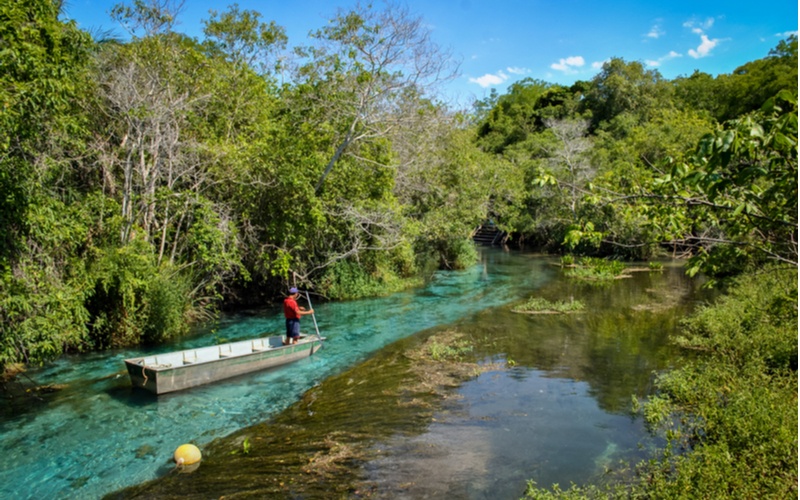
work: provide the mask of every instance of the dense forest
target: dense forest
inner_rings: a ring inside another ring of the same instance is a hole
[[[694,320],[685,344],[741,360],[756,381],[790,372],[796,393],[796,338],[786,340],[786,326],[797,329],[797,36],[788,37],[763,57],[717,77],[700,72],[669,80],[640,62],[611,58],[593,79],[565,86],[527,78],[474,104],[472,110],[452,110],[436,91],[457,72],[456,59],[434,43],[423,21],[398,5],[344,9],[300,45],[291,45],[282,27],[236,5],[208,15],[201,40],[178,33],[170,2],[139,1],[117,6],[111,13],[128,34],[124,41],[86,32],[62,17],[59,1],[27,0],[0,5],[0,360],[0,368],[47,362],[62,354],[153,343],[184,334],[190,325],[213,317],[221,308],[262,304],[280,296],[291,282],[333,300],[387,293],[418,284],[435,269],[464,268],[475,261],[472,231],[488,219],[506,233],[505,244],[569,254],[640,260],[666,255],[688,257],[688,273],[700,272],[746,296],[747,276],[769,276],[772,302],[762,306],[774,316],[742,319],[749,340],[765,334],[766,325],[785,324],[757,350],[762,366],[723,341],[711,312]],[[688,448],[708,438],[707,427],[675,438]],[[674,396],[688,382],[672,382]],[[670,473],[666,468],[650,484]]]

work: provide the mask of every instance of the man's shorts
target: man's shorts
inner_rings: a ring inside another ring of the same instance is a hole
[[[286,334],[288,338],[298,338],[300,335],[300,323],[299,319],[286,319]]]

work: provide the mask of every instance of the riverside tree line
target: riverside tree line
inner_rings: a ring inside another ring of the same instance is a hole
[[[59,2],[40,0],[3,5],[0,17],[2,39],[0,177],[1,364],[46,361],[64,352],[157,342],[182,333],[191,321],[208,317],[217,307],[278,296],[290,279],[333,300],[385,293],[416,282],[433,268],[458,268],[472,263],[471,230],[489,217],[510,235],[509,244],[615,257],[647,259],[664,249],[692,257],[692,268],[724,277],[770,261],[796,263],[797,199],[796,130],[797,38],[783,40],[764,58],[715,78],[700,72],[670,81],[639,63],[612,58],[593,79],[567,87],[528,79],[476,103],[472,111],[453,111],[435,95],[436,86],[455,75],[454,59],[432,41],[421,20],[396,4],[379,11],[363,5],[338,12],[333,21],[290,50],[283,28],[235,5],[222,12],[210,11],[200,41],[173,31],[178,13],[170,0],[151,0],[117,5],[111,14],[130,35],[126,42],[87,33],[59,17]]]
[[[718,373],[704,365],[661,382],[665,392],[645,412],[655,427],[677,412],[702,416],[671,434],[676,449],[696,449],[708,439],[712,407],[694,398],[707,389],[708,401],[731,398],[736,385],[763,383],[771,405],[797,388],[797,36],[780,41],[766,56],[718,77],[699,72],[669,80],[638,62],[612,58],[591,80],[564,86],[527,78],[465,110],[454,110],[436,93],[440,85],[456,75],[458,61],[433,41],[424,22],[397,3],[378,8],[360,4],[336,12],[329,23],[293,46],[281,26],[237,5],[209,13],[200,39],[175,32],[179,4],[170,0],[139,0],[113,8],[112,16],[127,33],[125,41],[81,30],[60,14],[60,1],[26,0],[0,4],[0,368],[52,360],[61,354],[160,342],[187,332],[188,325],[211,318],[219,308],[265,302],[295,283],[335,300],[392,292],[419,283],[436,268],[462,268],[475,262],[471,231],[489,218],[508,234],[507,244],[620,259],[649,259],[665,252],[689,258],[689,273],[702,272],[725,285],[742,276],[725,313],[708,311],[688,327],[684,345],[734,360],[747,372]],[[645,474],[668,497],[676,469],[702,475],[727,449],[682,466],[683,455],[675,452]],[[797,483],[796,462],[774,450],[739,476],[763,482],[765,467],[784,476],[767,475],[776,492]],[[759,428],[758,432],[786,433],[797,420],[796,407],[781,409],[782,426]],[[529,496],[552,495],[532,486]],[[758,345],[746,350],[733,337]],[[793,440],[781,434],[777,448]],[[754,296],[754,283],[767,288]]]

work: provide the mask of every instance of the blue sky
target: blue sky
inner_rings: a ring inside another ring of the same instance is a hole
[[[618,56],[628,61],[640,61],[668,78],[691,74],[695,69],[711,74],[730,73],[742,64],[765,56],[781,40],[798,29],[798,4],[796,0],[726,1],[712,0],[637,0],[410,0],[403,2],[413,14],[421,16],[432,31],[432,40],[449,49],[460,59],[460,76],[447,85],[446,91],[451,99],[464,103],[487,95],[492,87],[503,93],[511,83],[527,77],[564,84],[591,79],[605,60]],[[323,27],[339,7],[352,6],[354,1],[290,0],[238,0],[239,8],[259,11],[265,21],[273,21],[286,28],[290,45],[306,45],[308,32]],[[66,0],[65,17],[75,19],[82,28],[112,30],[121,36],[123,32],[107,15],[116,0]],[[186,0],[176,29],[194,37],[201,37],[202,19],[207,19],[209,9],[224,10],[232,1]]]

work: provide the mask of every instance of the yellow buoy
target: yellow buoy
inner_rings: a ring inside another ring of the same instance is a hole
[[[199,462],[202,458],[200,450],[195,445],[189,444],[180,445],[174,453],[174,461],[179,466],[185,466],[192,465]]]

